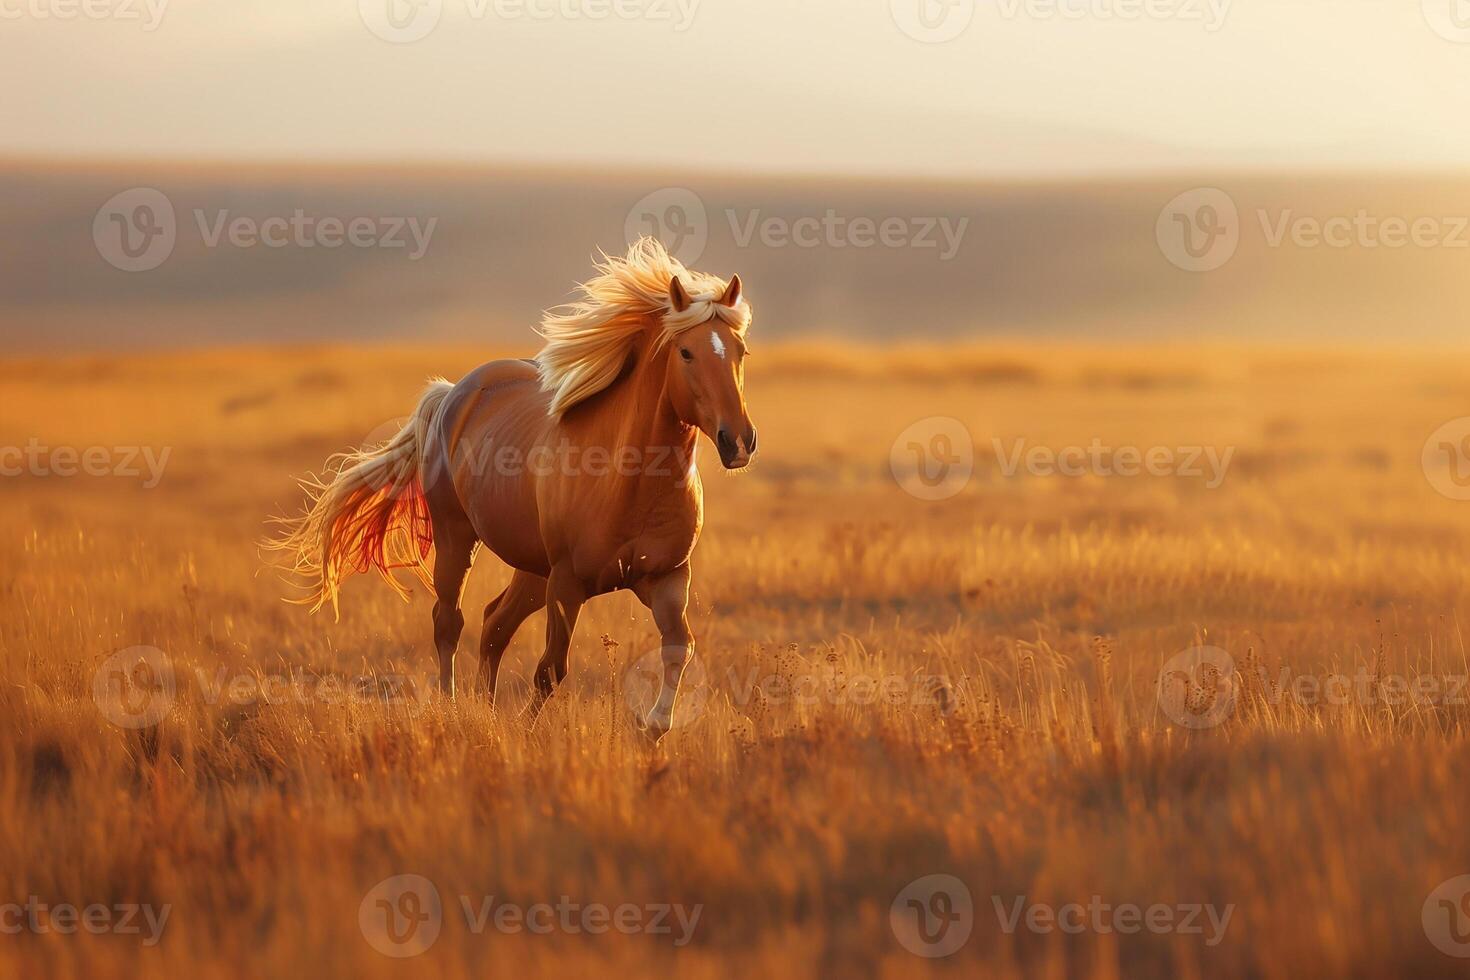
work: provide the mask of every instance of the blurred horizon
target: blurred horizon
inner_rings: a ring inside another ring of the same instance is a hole
[[[0,338],[11,350],[97,349],[333,342],[465,342],[533,349],[540,312],[567,300],[600,249],[615,255],[640,234],[656,234],[692,267],[745,277],[763,341],[840,337],[867,343],[921,343],[955,338],[1463,344],[1470,299],[1461,285],[1470,227],[1470,175],[1254,175],[1011,181],[927,181],[478,166],[273,163],[0,162],[0,201],[14,233],[0,244]],[[1383,246],[1377,228],[1427,221],[1438,237]],[[1332,242],[1331,222],[1350,230],[1359,214],[1368,218],[1345,248]],[[342,242],[342,227],[357,221],[372,233],[359,247]],[[161,248],[136,260],[121,252],[124,237]],[[140,222],[166,216],[170,234],[154,238]],[[1217,211],[1229,217],[1229,235],[1210,227]],[[317,224],[337,226],[331,244],[319,240]],[[267,244],[273,221],[282,239]]]

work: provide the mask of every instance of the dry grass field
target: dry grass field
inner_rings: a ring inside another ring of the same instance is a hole
[[[293,349],[9,360],[1,363],[0,446],[36,447],[35,460],[0,481],[0,903],[169,906],[159,938],[20,926],[0,909],[0,976],[719,976],[918,975],[1143,977],[1463,975],[1466,962],[1437,950],[1421,915],[1439,883],[1470,872],[1470,697],[1464,629],[1470,616],[1470,505],[1437,492],[1420,458],[1431,432],[1470,411],[1470,379],[1459,356],[1266,348],[995,346],[897,350],[759,345],[747,388],[763,451],[748,474],[706,472],[707,526],[696,554],[693,623],[707,683],[685,696],[686,723],[651,750],[629,724],[635,661],[658,645],[648,614],[629,596],[599,598],[582,613],[568,680],[533,729],[518,717],[541,641],[539,613],[510,648],[499,707],[431,696],[430,599],[420,587],[406,604],[369,577],[349,582],[339,622],[280,601],[286,587],[256,550],[269,518],[300,506],[294,479],[406,412],[426,375],[456,376],[492,353],[457,349]],[[1119,447],[1233,450],[1223,476],[1006,473],[1017,439],[1026,447]],[[889,467],[899,433],[930,416],[959,419],[974,442],[974,475],[943,501],[905,493]],[[490,896],[496,905],[676,906],[699,915],[688,931],[588,930],[577,917],[534,932],[476,918]],[[420,956],[396,959],[369,928],[379,881],[414,874],[432,881],[443,908]],[[108,657],[137,645],[163,651],[176,684],[156,725],[115,725]],[[902,891],[936,873],[964,882],[951,929],[970,934],[950,956],[926,959],[904,948]],[[1082,929],[1007,926],[1015,905],[1210,907],[1226,924],[1154,929],[1089,916]],[[169,452],[157,486],[143,475],[57,475],[68,450]],[[481,608],[508,576],[483,554],[469,583],[458,676],[468,691]],[[1235,673],[1159,677],[1171,656],[1203,644],[1229,652]]]

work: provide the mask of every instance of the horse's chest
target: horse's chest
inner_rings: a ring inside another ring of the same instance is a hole
[[[595,568],[593,576],[598,592],[634,586],[640,580],[665,574],[688,561],[702,525],[702,506],[698,495],[664,495],[633,508],[609,522],[595,555],[584,555]]]

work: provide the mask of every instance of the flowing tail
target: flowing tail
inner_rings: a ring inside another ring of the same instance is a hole
[[[266,550],[284,553],[290,562],[289,571],[305,586],[307,595],[289,601],[310,606],[313,613],[329,602],[337,615],[340,584],[348,575],[376,568],[396,593],[406,599],[410,591],[392,575],[395,569],[410,568],[427,585],[433,584],[430,563],[433,534],[421,477],[423,447],[452,385],[441,377],[431,380],[411,416],[396,435],[382,445],[335,455],[328,460],[325,473],[300,481],[309,498],[305,512],[296,518],[276,518],[282,533],[263,543]]]

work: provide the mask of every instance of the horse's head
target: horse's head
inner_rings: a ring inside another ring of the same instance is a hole
[[[721,296],[691,297],[676,274],[669,283],[669,302],[673,317],[695,317],[695,324],[679,330],[669,344],[667,388],[672,405],[682,421],[703,431],[714,443],[727,470],[745,467],[758,448],[756,430],[750,421],[743,390],[746,349],[743,326],[749,315],[730,315],[722,311],[736,311],[743,303],[740,277],[733,277]]]

